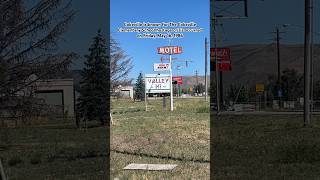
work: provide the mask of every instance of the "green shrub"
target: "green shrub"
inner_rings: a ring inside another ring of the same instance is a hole
[[[196,112],[199,113],[210,113],[210,108],[206,106],[202,106],[204,107],[200,107],[196,109]]]
[[[36,153],[35,155],[34,153],[30,159],[30,163],[33,164],[40,164],[41,162],[41,155]]]
[[[11,166],[16,166],[18,164],[23,163],[23,161],[20,157],[16,156],[12,157],[10,160],[9,158],[8,165]]]

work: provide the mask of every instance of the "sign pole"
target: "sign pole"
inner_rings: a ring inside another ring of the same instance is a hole
[[[145,111],[147,111],[147,94],[146,81],[146,77],[144,78],[145,84]]]
[[[173,111],[173,92],[172,77],[172,58],[170,53],[169,57],[170,63],[170,110]]]

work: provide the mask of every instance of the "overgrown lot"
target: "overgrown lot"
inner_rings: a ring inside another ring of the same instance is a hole
[[[209,103],[206,103],[203,98],[196,98],[192,99],[175,99],[175,109],[173,112],[169,111],[169,99],[167,99],[167,110],[163,112],[161,99],[150,99],[148,103],[148,112],[145,111],[144,102],[136,102],[121,100],[116,100],[112,102],[112,108],[114,123],[112,127],[111,135],[111,172],[113,178],[126,179],[209,179],[210,172],[209,165]],[[131,163],[165,163],[178,164],[177,168],[172,171],[163,172],[149,171],[134,171],[122,170],[122,168]]]
[[[303,128],[303,122],[302,115],[298,116],[291,115],[255,116],[242,115],[240,116],[219,116],[221,117],[211,116],[214,121],[212,132],[213,132],[213,168],[214,170],[213,175],[215,179],[319,179],[320,175],[320,125],[318,116],[313,117],[313,128]]]
[[[57,122],[53,124],[38,126],[14,128],[5,129],[5,128],[0,129],[0,158],[2,159],[5,171],[10,180],[18,180],[69,179],[105,179],[106,146],[106,127],[96,127],[88,128],[87,131],[76,129],[74,123],[69,121],[69,123],[61,123]]]

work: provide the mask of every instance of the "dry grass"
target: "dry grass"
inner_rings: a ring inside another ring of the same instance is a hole
[[[117,101],[113,102],[113,117],[115,120],[115,124],[112,128],[111,135],[112,140],[111,145],[112,152],[111,157],[111,165],[112,163],[111,173],[113,178],[117,177],[121,179],[209,179],[209,113],[199,113],[197,109],[209,106],[201,99],[178,99],[175,102],[175,112],[165,111],[162,110],[162,100],[150,100],[148,104],[149,111],[145,113],[144,102],[135,102]],[[171,172],[134,171],[125,171],[121,169],[130,163],[171,163],[178,164],[178,167]]]

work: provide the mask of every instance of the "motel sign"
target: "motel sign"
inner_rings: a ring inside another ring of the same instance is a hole
[[[182,47],[180,46],[163,46],[165,47],[161,47],[157,48],[158,54],[164,54],[168,55],[175,54],[181,54],[182,52]]]

